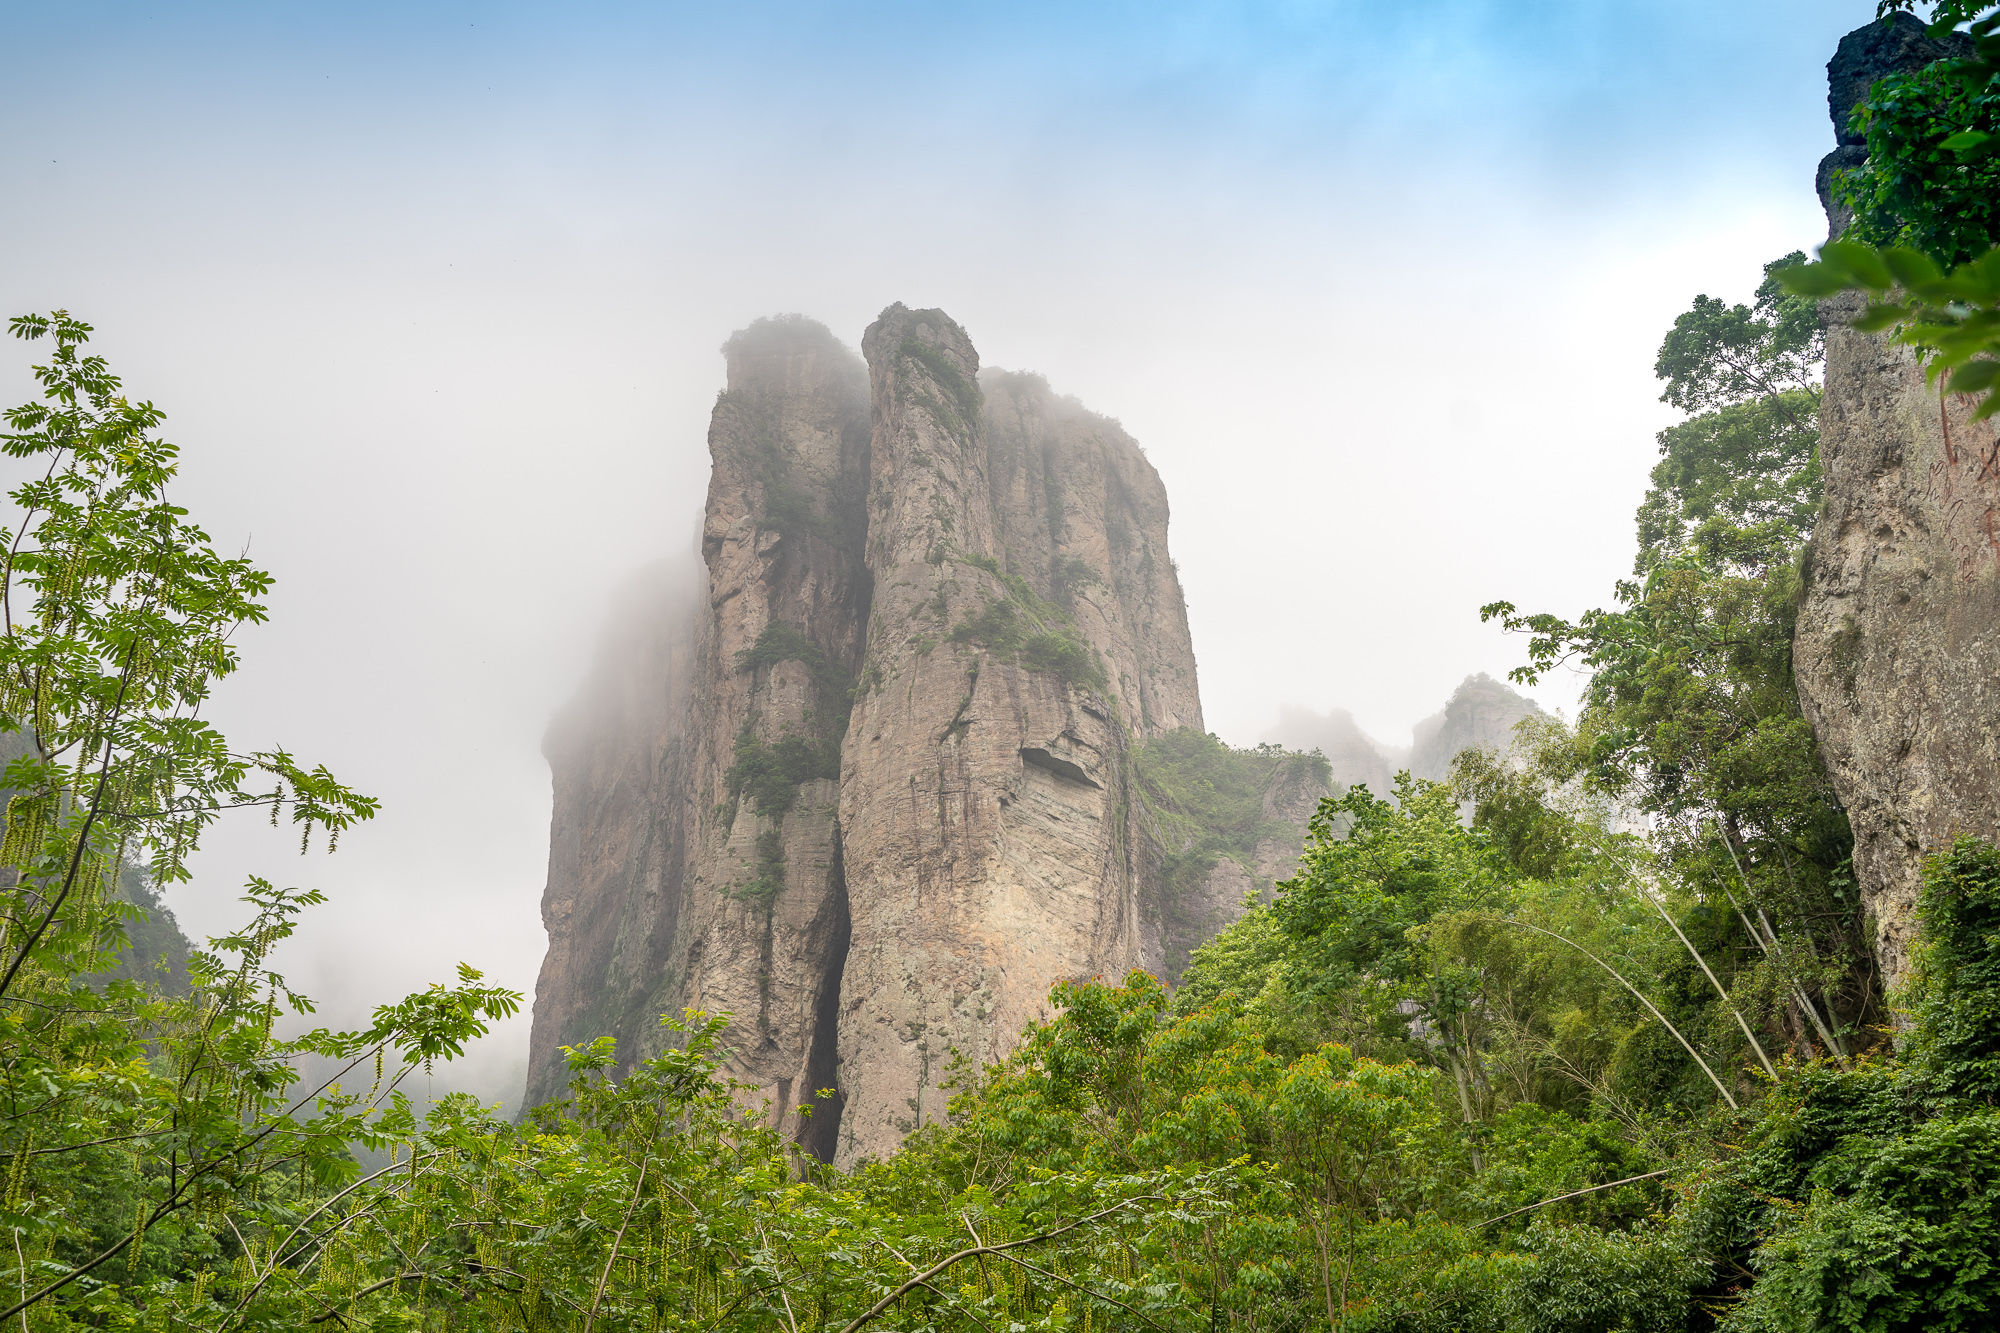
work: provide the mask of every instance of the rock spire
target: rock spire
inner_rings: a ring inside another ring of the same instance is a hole
[[[762,320],[726,344],[727,384],[710,421],[712,471],[698,568],[662,574],[643,588],[591,684],[549,733],[556,794],[544,915],[551,942],[536,996],[529,1101],[560,1092],[560,1046],[611,1034],[625,1063],[670,1041],[657,1019],[687,1006],[730,1015],[731,1070],[811,1152],[844,1164],[892,1150],[904,1132],[942,1116],[949,1060],[1001,1057],[1059,980],[1117,974],[1186,952],[1148,870],[1159,858],[1134,819],[1130,749],[1146,737],[1203,725],[1184,604],[1166,542],[1168,503],[1158,475],[1120,426],[1052,393],[1040,377],[983,370],[967,333],[941,312],[892,306],[866,331],[859,360],[823,327],[801,319]]]

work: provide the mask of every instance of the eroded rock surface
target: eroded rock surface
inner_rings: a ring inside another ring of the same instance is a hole
[[[1878,962],[1892,987],[1906,973],[1922,857],[1961,833],[2000,838],[2000,480],[2000,439],[1992,421],[1970,424],[1968,402],[1930,389],[1909,351],[1840,322],[1848,307],[1830,324],[1821,444],[1827,498],[1816,529],[1793,653],[1802,702],[1854,831],[1856,880],[1874,929]]]
[[[626,1061],[661,1048],[657,1017],[689,1005],[730,1015],[731,1068],[813,1152],[844,1163],[891,1151],[903,1133],[942,1115],[951,1054],[997,1059],[1044,1008],[1052,982],[1162,966],[1170,946],[1145,875],[1158,858],[1134,828],[1129,753],[1135,739],[1203,724],[1184,604],[1166,544],[1167,500],[1158,476],[1123,429],[1025,375],[982,371],[967,334],[941,312],[891,306],[863,337],[865,366],[817,324],[767,320],[729,342],[728,383],[710,425],[713,465],[698,578],[651,592],[653,606],[550,737],[557,792],[545,917],[552,941],[537,995],[530,1100],[560,1089],[558,1045],[613,1034]]]
[[[626,1062],[663,1048],[658,1018],[689,1006],[731,1015],[732,1072],[755,1086],[779,1122],[834,1077],[833,1006],[847,943],[847,907],[837,831],[839,746],[866,625],[870,581],[861,550],[868,430],[866,369],[822,325],[785,318],[756,324],[725,345],[729,380],[713,411],[709,439],[713,467],[702,535],[702,569],[628,612],[631,642],[608,645],[598,679],[549,733],[556,794],[544,915],[551,941],[537,993],[528,1090],[531,1103],[560,1090],[559,1045],[612,1034]],[[830,1137],[832,1118],[797,1123]]]
[[[1878,964],[1891,987],[1906,977],[1922,857],[1961,833],[2000,838],[2000,505],[2000,439],[1993,420],[1971,424],[1969,401],[1931,388],[1909,350],[1847,326],[1859,303],[1844,299],[1826,302],[1827,352],[1820,444],[1826,496],[1811,545],[1793,656],[1802,702],[1854,831],[1856,879],[1874,930]],[[1835,124],[1849,158],[1861,150],[1847,142],[1845,108],[1882,74],[1946,54],[1919,41],[1921,25],[1902,14],[1896,33],[1876,37],[1872,27],[1849,35],[1829,69]],[[1835,231],[1846,221],[1826,198]]]

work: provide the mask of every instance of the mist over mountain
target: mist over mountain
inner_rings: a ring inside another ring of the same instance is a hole
[[[1453,759],[1464,749],[1482,749],[1505,755],[1513,744],[1515,726],[1526,718],[1544,715],[1540,705],[1484,672],[1471,674],[1459,685],[1440,710],[1414,723],[1408,745],[1391,745],[1364,734],[1349,712],[1337,709],[1322,714],[1296,705],[1281,705],[1277,722],[1260,739],[1295,750],[1316,750],[1326,756],[1335,784],[1347,785],[1366,784],[1377,796],[1389,793],[1396,772],[1406,770],[1420,780],[1447,781]]]

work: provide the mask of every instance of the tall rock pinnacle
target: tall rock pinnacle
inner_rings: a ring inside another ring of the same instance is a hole
[[[1202,723],[1184,605],[1166,543],[1167,503],[1158,476],[1118,425],[1055,396],[1037,376],[985,372],[965,331],[943,314],[891,306],[865,334],[865,368],[818,324],[764,320],[727,344],[728,382],[709,429],[713,470],[703,531],[703,573],[635,616],[636,653],[609,653],[596,683],[550,733],[556,798],[545,914],[551,943],[537,995],[529,1094],[541,1100],[561,1090],[560,1046],[611,1034],[627,1063],[666,1042],[657,1017],[691,1007],[730,1015],[731,1070],[810,1151],[843,1164],[891,1151],[903,1133],[943,1115],[948,1061],[1003,1056],[1057,981],[1155,967],[1187,950],[1147,873],[1159,858],[1133,819],[1129,750],[1136,739]]]

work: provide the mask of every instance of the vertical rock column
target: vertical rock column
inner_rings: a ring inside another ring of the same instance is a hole
[[[713,681],[698,718],[709,762],[690,796],[701,831],[689,869],[674,972],[684,1004],[730,1016],[731,1071],[757,1087],[776,1125],[795,1130],[820,1153],[830,1152],[835,1116],[793,1120],[796,1107],[835,1081],[834,1008],[847,944],[847,906],[838,832],[838,757],[868,613],[870,581],[862,557],[868,438],[865,371],[823,326],[800,319],[763,320],[727,343],[728,386],[714,408],[709,435],[713,466],[702,534],[715,650]]]
[[[876,581],[869,644],[843,758],[841,816],[852,928],[840,1010],[842,1122],[837,1163],[890,1152],[905,1132],[943,1116],[949,1063],[955,1053],[976,1064],[1003,1055],[1026,1023],[1045,1012],[1048,987],[1059,979],[1119,972],[1137,960],[1136,889],[1123,778],[1127,728],[1107,694],[1103,658],[1062,609],[1013,569],[998,531],[976,354],[963,331],[940,312],[893,306],[866,333],[873,418],[867,559]]]
[[[837,823],[839,751],[868,614],[870,578],[862,558],[868,443],[866,369],[822,325],[792,318],[760,321],[726,344],[728,383],[713,412],[708,440],[713,463],[702,534],[703,574],[633,610],[633,643],[609,643],[594,681],[550,731],[556,802],[544,913],[551,939],[537,995],[529,1090],[537,1100],[561,1091],[557,1046],[613,1035],[626,1065],[666,1044],[658,1019],[690,1006],[729,1015],[730,1073],[752,1084],[776,1121],[823,1155],[831,1152],[835,1116],[793,1117],[797,1104],[835,1081],[834,1010],[848,927]]]
[[[557,796],[545,912],[551,944],[537,996],[531,1091],[539,1099],[561,1091],[559,1046],[614,1035],[626,1065],[665,1044],[657,1017],[691,1006],[729,1015],[730,1068],[810,1150],[844,1163],[892,1151],[904,1133],[943,1115],[951,1059],[998,1059],[1045,1008],[1052,983],[1163,964],[1162,906],[1140,892],[1158,854],[1135,828],[1128,758],[1131,737],[1202,724],[1185,609],[1166,543],[1167,501],[1158,476],[1117,424],[1053,395],[1037,376],[994,374],[983,392],[971,342],[943,313],[891,307],[866,334],[866,368],[816,324],[765,320],[728,343],[728,386],[714,409],[701,576],[656,594],[550,738]]]

